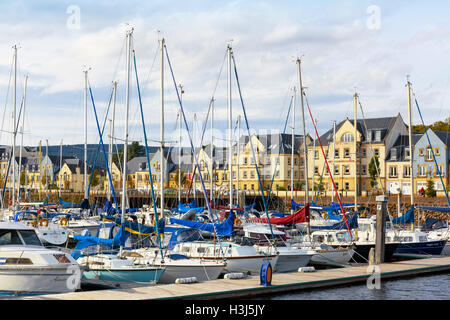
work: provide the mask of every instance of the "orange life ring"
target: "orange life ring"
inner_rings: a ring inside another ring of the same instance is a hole
[[[68,223],[68,222],[67,218],[64,217],[59,220],[61,226],[62,225],[63,227],[63,225],[67,225]]]
[[[44,218],[44,219],[39,220],[39,225],[42,226],[44,225],[45,222],[45,227],[47,227],[49,223],[47,219]]]

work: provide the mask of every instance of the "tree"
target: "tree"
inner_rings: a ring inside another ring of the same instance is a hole
[[[450,132],[450,116],[443,121],[438,121],[433,123],[433,124],[425,126],[425,129],[424,126],[422,124],[418,125],[413,125],[412,128],[414,131],[423,133],[427,130],[431,128],[432,130],[441,131]]]
[[[371,179],[370,182],[371,187],[374,188],[376,185],[377,187],[377,181],[378,175],[377,168],[379,168],[379,161],[377,156],[373,156],[369,164],[368,169],[369,174]]]
[[[425,195],[428,197],[435,197],[436,195],[436,191],[434,187],[434,182],[430,179],[428,180],[427,181],[426,189],[425,191]]]
[[[175,182],[178,188],[179,187],[180,187],[178,184],[179,180],[179,175],[181,174],[180,180],[181,184],[181,187],[182,187],[184,187],[187,183],[187,178],[186,174],[181,171],[181,173],[180,174],[180,169],[177,169],[177,170],[174,177]]]
[[[93,173],[92,181],[91,184],[93,187],[97,186],[100,182],[100,178],[99,173],[97,169],[95,169]]]
[[[135,141],[128,146],[127,153],[127,161],[128,161],[136,157],[143,156],[144,156],[145,152],[145,148],[144,147],[139,145],[139,142]],[[112,159],[114,163],[118,166],[122,165],[123,159],[123,148],[119,149],[117,153],[114,153]]]

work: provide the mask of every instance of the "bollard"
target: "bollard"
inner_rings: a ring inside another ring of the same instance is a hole
[[[271,286],[272,274],[272,268],[270,262],[267,262],[267,261],[262,264],[260,274],[260,285],[265,286]]]
[[[386,222],[386,218],[388,197],[383,195],[376,197],[377,206],[376,225],[376,230],[375,253],[375,263],[376,265],[380,264],[384,262],[385,252],[385,244]]]

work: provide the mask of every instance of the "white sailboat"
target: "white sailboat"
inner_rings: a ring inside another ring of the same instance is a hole
[[[97,279],[111,281],[157,283],[165,268],[143,264],[135,264],[133,260],[126,259],[123,255],[123,245],[121,241],[118,254],[99,254],[80,257],[77,261],[87,269],[83,273],[83,277],[89,279]],[[133,29],[129,29],[126,34],[127,38],[127,71],[126,94],[126,110],[124,140],[123,175],[122,187],[121,216],[121,227],[124,231],[125,214],[126,210],[126,199],[127,187],[126,183],[127,177],[127,163],[128,133],[129,103],[131,56],[131,44]],[[85,79],[87,79],[87,71],[85,71]]]

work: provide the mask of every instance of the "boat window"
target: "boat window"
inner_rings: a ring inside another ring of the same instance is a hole
[[[318,242],[320,243],[324,242],[324,236],[320,235],[321,236],[313,236],[313,240],[314,242]]]
[[[422,242],[426,242],[427,241],[427,237],[425,236],[419,236],[419,241]]]
[[[332,235],[327,235],[327,242],[331,243],[332,241],[333,243],[334,239]]]
[[[6,265],[31,265],[33,264],[31,260],[27,258],[7,258],[5,262]]]
[[[407,242],[412,242],[413,240],[413,238],[411,237],[404,237],[403,236],[402,241]]]
[[[347,233],[339,233],[335,236],[337,237],[337,241],[340,242],[349,242],[350,240],[349,234]]]
[[[31,245],[42,246],[42,244],[35,231],[33,230],[21,230],[20,233],[26,245]]]
[[[198,247],[197,250],[198,253],[204,253],[206,250],[206,248],[204,247]]]
[[[16,230],[0,230],[0,245],[21,245],[23,244]]]

